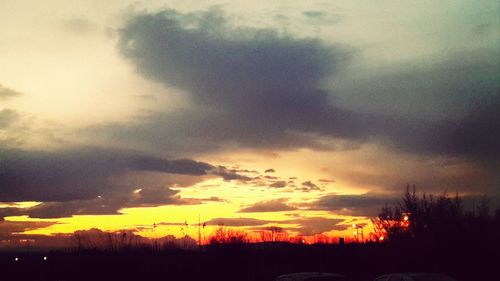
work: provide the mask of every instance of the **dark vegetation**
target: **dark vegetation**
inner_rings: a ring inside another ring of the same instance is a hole
[[[342,245],[336,244],[319,244],[308,245],[284,242],[246,243],[244,237],[233,238],[225,232],[214,233],[212,243],[201,248],[197,247],[184,248],[172,243],[165,243],[160,247],[133,247],[117,248],[120,244],[114,243],[114,250],[85,248],[45,253],[0,253],[0,280],[213,280],[270,281],[278,275],[292,272],[309,271],[323,271],[345,274],[352,281],[372,280],[378,275],[394,272],[436,272],[445,273],[461,281],[497,280],[500,255],[500,211],[492,212],[486,200],[470,209],[465,208],[462,199],[457,196],[450,197],[445,194],[436,197],[425,195],[420,197],[409,188],[398,205],[385,207],[375,222],[379,228],[379,235],[387,235],[383,242],[354,243]],[[14,257],[19,257],[19,261],[14,261]]]
[[[487,197],[483,197],[470,208],[465,208],[463,200],[457,195],[450,197],[446,193],[436,196],[423,194],[420,198],[414,188],[407,187],[406,191],[400,203],[395,206],[388,206],[384,207],[378,217],[373,222],[378,230],[387,236],[388,240],[392,243],[411,243],[423,245],[446,245],[459,247],[465,244],[474,244],[478,243],[495,245],[499,245],[500,233],[500,207],[493,214]]]

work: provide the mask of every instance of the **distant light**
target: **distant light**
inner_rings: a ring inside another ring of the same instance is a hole
[[[46,261],[48,259],[47,256],[44,256],[43,259],[44,260]]]
[[[409,219],[409,218],[406,214],[403,218],[404,221],[408,221]]]
[[[98,195],[97,198],[102,198],[102,196],[100,195]]]
[[[355,228],[356,228],[356,224],[353,224],[352,227]]]
[[[302,240],[302,243],[305,243],[305,240]]]
[[[17,257],[16,256],[14,260],[16,261],[19,261],[19,258]]]
[[[378,238],[380,239],[378,240],[383,241],[384,239],[384,237],[382,236]]]

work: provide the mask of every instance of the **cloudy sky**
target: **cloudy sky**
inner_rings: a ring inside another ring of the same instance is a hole
[[[500,61],[499,8],[497,0],[398,1],[394,0],[266,1],[56,1],[0,0],[0,240],[4,243],[21,237],[62,234],[93,228],[108,230],[130,229],[143,236],[196,234],[198,219],[212,227],[223,224],[253,232],[275,224],[299,235],[330,234],[348,236],[352,222],[367,223],[381,207],[399,197],[407,184],[416,185],[418,191],[432,193],[457,193],[472,198],[485,194],[493,198],[500,197]]]

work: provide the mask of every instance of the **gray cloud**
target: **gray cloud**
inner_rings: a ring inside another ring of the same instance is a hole
[[[320,18],[326,15],[325,14],[325,13],[321,11],[306,11],[302,12],[303,15],[307,17],[314,18],[318,18],[318,17]]]
[[[326,195],[311,203],[307,204],[310,210],[324,210],[331,211],[336,214],[367,217],[375,217],[379,215],[383,207],[388,206],[396,206],[401,203],[402,205],[403,193],[387,194],[364,193],[366,194],[354,195]],[[487,197],[480,195],[469,194],[467,195],[459,196],[466,210],[471,210],[483,200],[488,200],[492,207],[495,208],[499,206],[500,202],[498,195]],[[456,194],[449,194],[442,190],[438,192],[424,192],[420,194],[416,194],[420,197],[424,194],[428,196],[438,196],[442,195],[454,197]]]
[[[22,93],[6,87],[0,84],[0,100],[6,100],[10,98],[17,97],[22,95]]]
[[[500,145],[497,143],[500,138],[500,112],[500,87],[497,96],[492,98],[485,98],[484,103],[468,113],[459,123],[453,126],[449,131],[448,137],[443,140],[448,142],[441,144],[451,152],[456,152],[460,153],[481,159],[490,159],[499,164],[498,158],[500,155]],[[500,81],[500,74],[498,81]]]
[[[140,72],[153,79],[188,90],[195,101],[219,108],[249,111],[247,106],[267,98],[272,102],[274,95],[284,94],[283,98],[299,98],[310,92],[309,87],[316,88],[318,79],[328,72],[333,71],[332,62],[336,59],[331,50],[322,46],[318,40],[297,40],[285,35],[279,34],[271,30],[237,29],[229,28],[221,11],[214,10],[204,13],[183,15],[171,9],[160,13],[139,15],[131,19],[120,33],[120,51],[137,65]]]
[[[95,215],[114,214],[118,214],[118,210],[120,209],[120,203],[119,205],[116,199],[111,205],[109,200],[95,199],[89,200],[78,200],[59,202],[44,202],[35,206],[27,208],[12,208],[1,210],[0,208],[0,215],[7,216],[17,216],[26,215],[32,218],[57,218],[70,217],[74,215]]]
[[[368,135],[384,139],[385,143],[395,148],[416,153],[462,156],[475,159],[489,160],[497,158],[500,154],[499,146],[492,141],[500,136],[499,126],[494,126],[500,119],[500,112],[496,110],[500,105],[500,70],[499,65],[500,45],[492,48],[464,48],[459,51],[452,51],[438,57],[427,58],[423,60],[405,62],[400,64],[375,65],[367,67],[366,62],[353,62],[350,70],[339,74],[333,89],[336,94],[338,105],[353,111],[377,117],[374,121],[366,124],[365,131]]]
[[[387,195],[367,193],[366,194],[356,195],[326,195],[309,204],[311,210],[327,210],[338,214],[360,216],[365,216],[369,217],[378,215],[382,208],[386,204],[390,205],[398,201],[400,197],[393,195]]]
[[[324,12],[325,11],[309,10],[311,11],[306,11],[302,12],[302,14],[309,22],[313,24],[324,25],[330,25],[339,23],[341,20],[341,18],[339,14],[335,14]]]
[[[283,180],[278,180],[280,181],[276,181],[270,184],[269,187],[274,188],[283,188],[287,186],[287,182]]]
[[[71,217],[75,215],[106,215],[121,214],[118,210],[128,207],[150,207],[164,205],[179,205],[202,204],[205,200],[193,200],[181,198],[177,195],[178,191],[167,188],[153,187],[155,188],[144,188],[135,192],[123,192],[106,196],[99,196],[92,199],[63,201],[43,202],[32,207],[24,208],[6,207],[8,208],[0,208],[0,217],[26,215],[32,218],[56,218]]]
[[[248,171],[241,171],[237,169],[229,169],[225,167],[221,166],[217,166],[210,169],[211,173],[218,176],[222,177],[224,180],[228,181],[235,180],[239,181],[243,181],[243,182],[252,180],[252,177],[246,176],[242,174],[244,173],[248,173]]]
[[[140,206],[144,207],[149,206],[156,206],[169,204],[173,204],[182,205],[194,203],[194,202],[187,200],[182,199],[179,197],[175,196],[179,191],[168,188],[157,187],[155,188],[144,188],[137,192],[137,197],[129,201],[127,205],[132,206]],[[197,204],[202,203],[200,202],[196,202]]]
[[[0,110],[0,130],[8,127],[17,120],[19,116],[18,113],[10,109],[2,109],[4,110]]]
[[[96,24],[92,23],[88,18],[80,16],[81,17],[75,17],[66,19],[62,21],[62,28],[67,31],[76,33],[81,34],[87,33],[96,30],[97,28]]]
[[[304,181],[306,182],[302,182],[302,187],[298,190],[301,190],[305,192],[321,190],[321,188],[312,182],[310,181]]]
[[[296,208],[288,205],[286,203],[287,199],[273,199],[275,200],[264,201],[258,202],[249,206],[243,208],[238,211],[240,212],[276,212],[287,211],[296,210]]]
[[[231,174],[222,167],[216,167],[207,163],[186,159],[172,160],[162,159],[128,151],[110,150],[99,148],[74,148],[72,149],[51,152],[39,151],[28,151],[16,149],[0,149],[0,157],[2,161],[0,168],[0,183],[2,187],[0,191],[0,197],[4,201],[65,201],[94,199],[100,195],[106,196],[129,191],[143,186],[139,183],[129,180],[120,183],[119,178],[128,174],[146,172],[166,174],[176,174],[197,177],[209,175],[219,176],[221,170],[225,171],[221,178]],[[151,190],[146,188],[154,188],[158,186],[144,186],[142,197],[145,203],[152,200],[162,200],[165,196],[172,195],[171,191],[158,189],[155,191],[162,191],[156,199],[151,196]]]
[[[139,73],[148,78],[186,91],[191,97],[192,109],[167,113],[154,113],[139,121],[139,125],[123,124],[111,124],[93,129],[115,139],[129,139],[162,149],[193,152],[218,149],[229,143],[252,147],[283,148],[308,146],[315,148],[324,147],[315,136],[327,136],[359,142],[376,140],[393,148],[417,153],[455,155],[484,159],[495,159],[500,153],[493,140],[497,139],[500,132],[496,123],[500,114],[494,108],[499,104],[498,85],[499,78],[498,61],[487,52],[482,56],[473,52],[464,60],[457,55],[435,62],[434,66],[409,65],[401,71],[386,72],[387,76],[368,74],[358,83],[354,83],[344,74],[359,77],[345,69],[355,55],[352,51],[335,45],[327,46],[318,40],[297,38],[275,31],[230,26],[220,10],[183,14],[170,9],[162,12],[138,14],[129,18],[126,24],[119,32],[119,49],[123,56],[135,65]],[[321,85],[324,79],[336,76],[340,86],[336,86],[333,93],[328,93]],[[448,110],[454,111],[446,118],[434,118]],[[377,106],[370,108],[372,103],[365,100],[374,100]],[[479,133],[481,137],[471,137]]]
[[[332,121],[334,117],[340,119],[347,113],[331,106],[327,93],[321,90],[320,81],[346,63],[348,52],[345,48],[323,45],[320,41],[312,39],[296,39],[288,35],[271,30],[230,27],[220,11],[213,10],[204,13],[182,14],[172,10],[157,13],[137,15],[131,18],[120,32],[119,48],[124,57],[131,61],[143,76],[187,91],[193,103],[191,109],[176,112],[152,114],[141,120],[140,126],[121,124],[111,124],[94,129],[101,133],[108,134],[115,138],[125,137],[148,142],[154,139],[163,139],[162,143],[154,142],[159,147],[190,151],[221,148],[226,142],[236,142],[240,145],[258,147],[283,146],[296,146],[315,140],[301,136],[293,131],[321,131],[322,124]]]

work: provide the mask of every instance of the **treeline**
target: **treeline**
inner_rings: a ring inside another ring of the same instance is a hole
[[[466,207],[463,198],[458,195],[450,196],[446,193],[436,196],[423,193],[421,196],[417,195],[415,187],[408,187],[400,202],[392,206],[384,206],[374,224],[380,235],[385,235],[390,242],[414,241],[413,242],[448,244],[473,243],[499,243],[500,235],[500,208],[493,209],[487,197],[482,197],[470,206]]]
[[[150,239],[136,234],[130,230],[124,230],[111,232],[93,228],[93,229],[75,231],[72,236],[72,240],[74,247],[72,250],[76,250],[77,252],[86,251],[126,252],[127,251],[159,251],[175,249],[183,249],[188,250],[193,249],[197,249],[198,246],[196,240],[187,235],[183,237],[177,238],[173,235],[169,235],[155,239]]]

